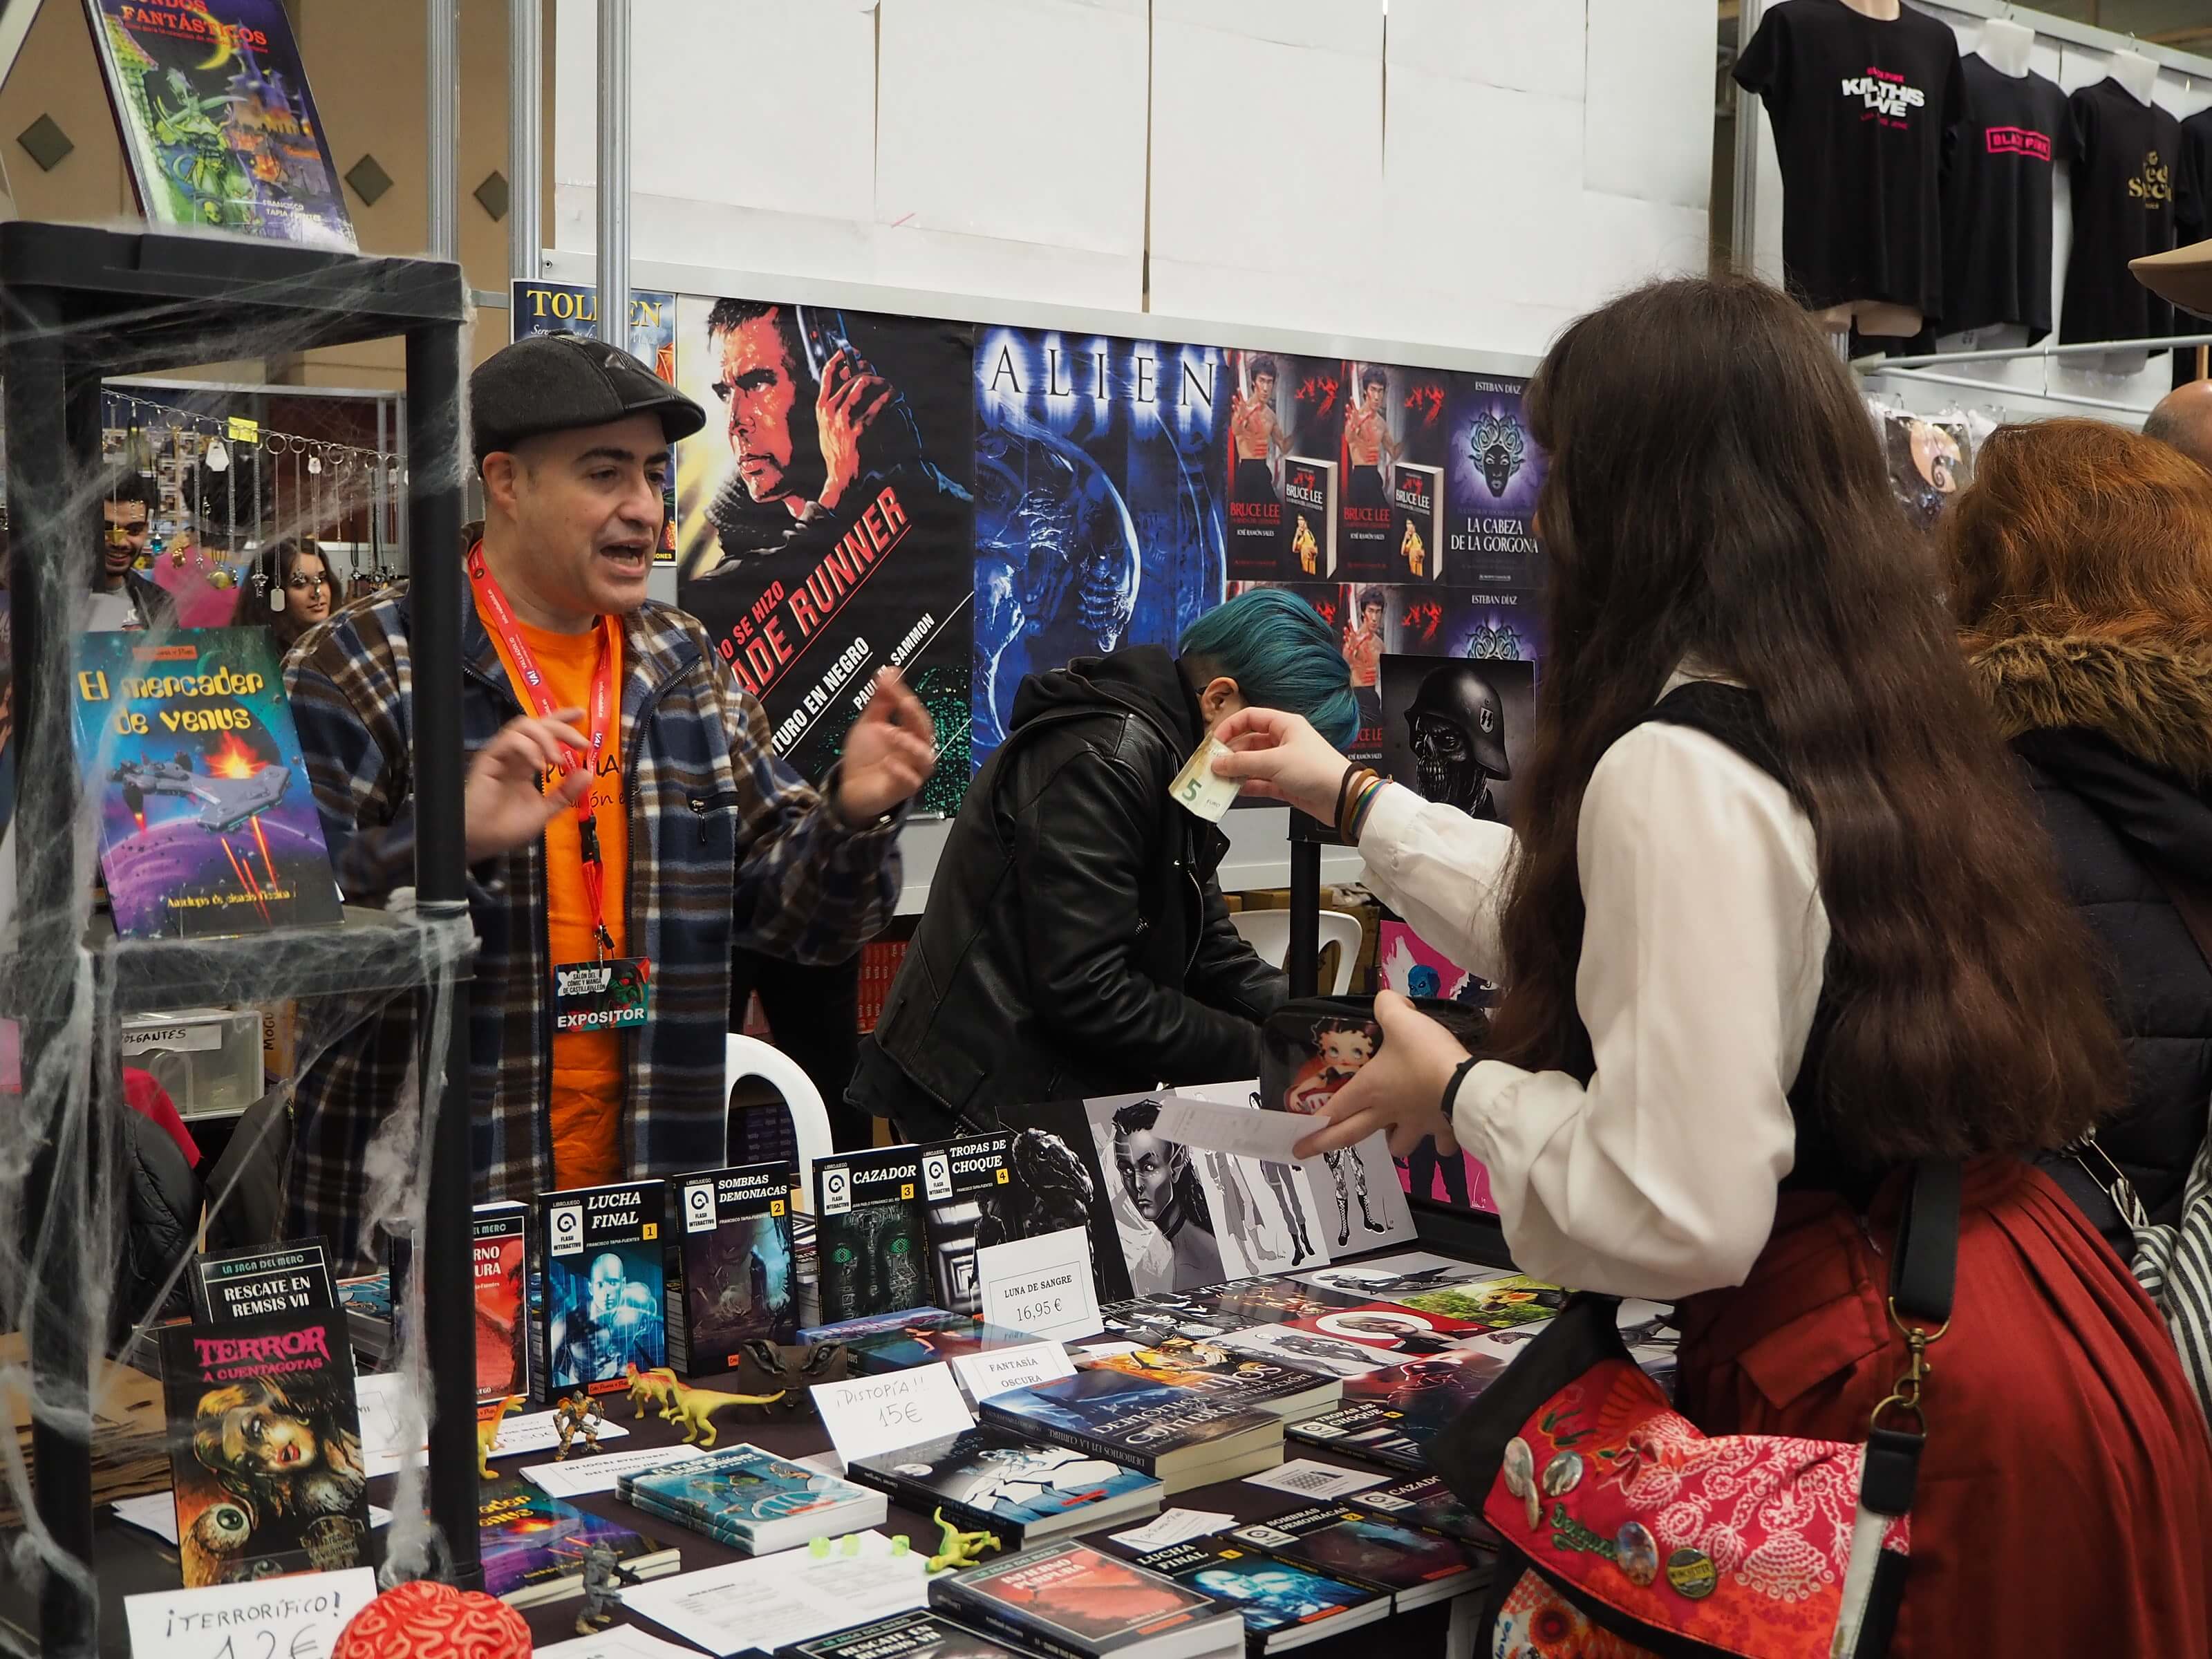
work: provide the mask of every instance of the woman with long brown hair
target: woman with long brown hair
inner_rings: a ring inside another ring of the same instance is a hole
[[[288,653],[307,632],[329,618],[339,601],[335,578],[319,544],[310,538],[280,539],[265,546],[259,556],[258,578],[252,591],[264,606],[259,616],[276,636],[280,657]]]
[[[2126,1108],[2099,1128],[2094,1144],[2045,1166],[2124,1258],[2132,1258],[2135,1241],[2118,1200],[2131,1195],[2150,1223],[2176,1224],[2212,1100],[2212,969],[2187,918],[2212,919],[2212,471],[2160,442],[2103,422],[2063,420],[2000,428],[1983,447],[1974,481],[1953,506],[1942,534],[1954,614],[1973,681],[2026,770],[2039,811],[2057,851],[2063,887],[2096,936],[2125,1051]]]
[[[1533,431],[1551,458],[1538,518],[1550,565],[1551,641],[1514,832],[1360,778],[1291,717],[1251,711],[1216,733],[1243,751],[1218,767],[1352,830],[1374,889],[1437,947],[1503,984],[1490,1054],[1479,1064],[1401,998],[1378,999],[1385,1047],[1331,1102],[1315,1152],[1389,1129],[1400,1149],[1450,1120],[1461,1144],[1486,1163],[1517,1265],[1583,1288],[1678,1302],[1680,1408],[1705,1430],[1860,1441],[1906,1355],[1883,1297],[1904,1164],[1929,1153],[1965,1161],[1955,1318],[1936,1354],[1898,1653],[2212,1652],[2212,1446],[2156,1314],[2071,1205],[2026,1161],[2093,1125],[2115,1098],[2121,1058],[2087,957],[2020,783],[1963,672],[1924,546],[1898,514],[1872,429],[1849,375],[1806,317],[1778,291],[1737,280],[1651,285],[1576,322],[1548,354],[1528,394]]]

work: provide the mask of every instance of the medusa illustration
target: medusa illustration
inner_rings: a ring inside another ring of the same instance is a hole
[[[1502,498],[1526,458],[1526,439],[1517,416],[1510,413],[1493,412],[1478,416],[1468,433],[1468,453],[1493,496]]]

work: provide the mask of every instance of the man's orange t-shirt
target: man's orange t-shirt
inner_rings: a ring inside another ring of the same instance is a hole
[[[556,1033],[553,1037],[550,1109],[555,1177],[562,1189],[617,1182],[624,1176],[619,1131],[625,1091],[625,1036],[620,1032]],[[544,830],[549,942],[554,967],[597,959],[591,903],[583,877],[579,819],[572,808],[555,815]],[[620,783],[619,715],[622,666],[618,659],[613,665],[616,717],[591,791],[603,864],[605,918],[617,957],[627,954],[624,904],[629,829]],[[589,708],[592,683],[607,639],[604,625],[576,635],[546,632],[516,618],[517,626],[537,662],[555,708]],[[523,679],[494,628],[492,638],[520,700],[531,709]],[[589,735],[588,713],[577,726]],[[551,995],[550,979],[541,994]]]

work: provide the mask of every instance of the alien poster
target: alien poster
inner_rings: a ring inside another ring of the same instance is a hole
[[[1527,427],[1522,380],[1462,372],[1449,376],[1444,504],[1446,538],[1443,580],[1455,587],[1533,592],[1542,586],[1541,556],[1534,532],[1535,510],[1546,462]]]
[[[120,0],[86,0],[95,46],[142,211],[150,225],[212,228],[352,252],[356,238],[285,9],[279,0],[204,0],[157,5]]]
[[[78,757],[88,793],[100,800],[100,859],[118,933],[126,937],[204,939],[256,933],[276,927],[334,925],[341,920],[338,893],[282,679],[272,633],[260,628],[179,630],[159,644],[144,633],[88,633],[76,641],[73,712]]]
[[[978,338],[975,360],[975,653],[971,757],[977,769],[1005,738],[1016,690],[1023,676],[1134,644],[1173,645],[1183,629],[1224,597],[1224,516],[1212,451],[1228,392],[1224,354],[1215,348],[994,327]]]
[[[933,719],[941,763],[915,803],[926,811],[954,810],[968,781],[973,363],[974,330],[967,325],[787,303],[684,295],[678,302],[678,386],[708,410],[707,428],[678,446],[678,604],[704,623],[715,651],[766,710],[775,751],[812,781],[830,771],[881,666],[898,666]]]
[[[1534,705],[1534,664],[1523,661],[1393,654],[1382,658],[1381,683],[1385,719],[1382,771],[1429,800],[1454,805],[1478,820],[1510,823],[1515,776],[1530,739]]]
[[[208,1325],[174,1325],[160,1333],[166,1409],[183,1584],[189,1588],[362,1565],[368,1559],[368,1492],[351,1356],[343,1315],[325,1310]]]
[[[1448,430],[1446,373],[1352,360],[1342,365],[1344,409],[1340,425],[1337,574],[1354,579],[1425,585],[1442,580],[1443,462]]]

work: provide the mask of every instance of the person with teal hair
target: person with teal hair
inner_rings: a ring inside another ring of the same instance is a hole
[[[927,906],[846,1095],[851,1105],[891,1120],[906,1139],[935,1139],[998,1122],[1000,1109],[1069,1096],[1094,1097],[1257,1075],[1260,1021],[1287,995],[1284,975],[1261,961],[1235,932],[1214,875],[1228,837],[1170,798],[1170,781],[1219,722],[1248,706],[1293,712],[1341,744],[1354,738],[1359,714],[1336,630],[1293,593],[1255,589],[1200,617],[1170,650],[1139,645],[1026,678],[1016,696],[1010,733],[970,786],[931,881]]]

